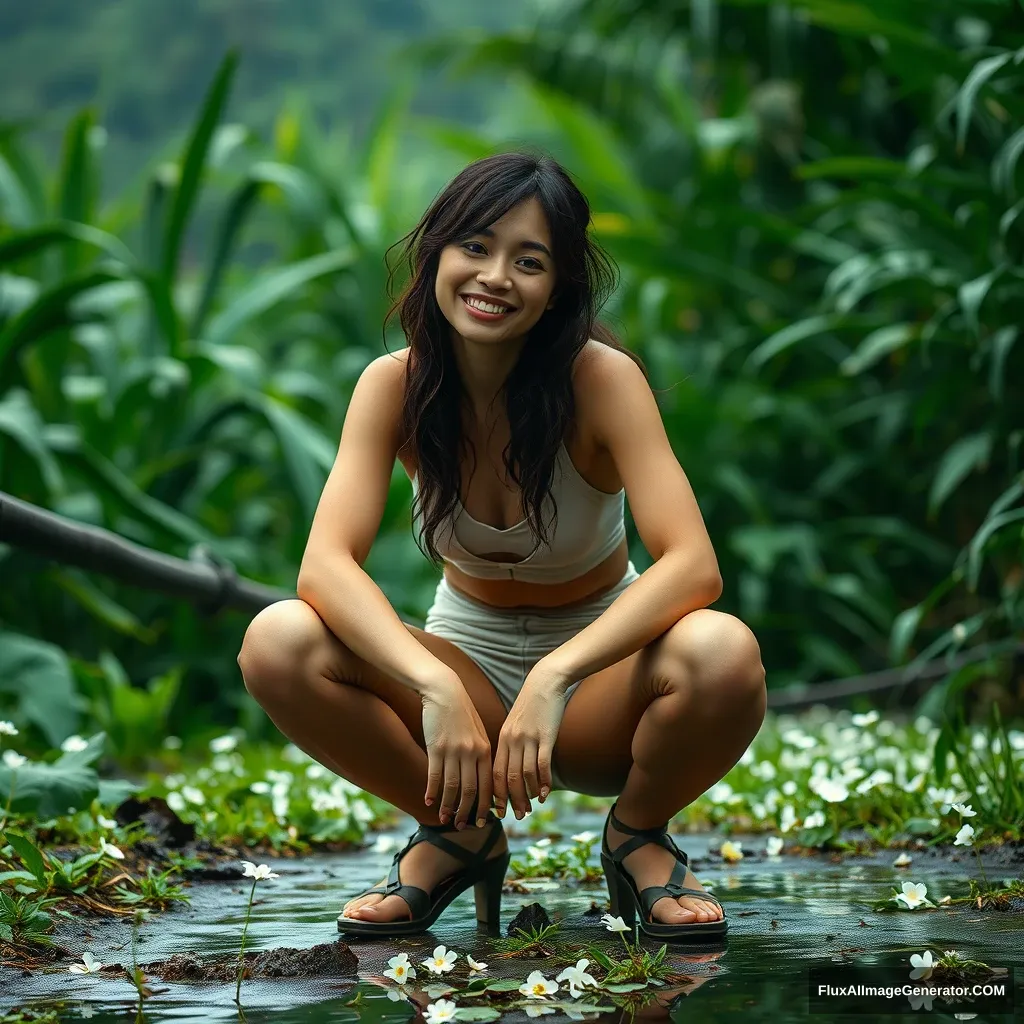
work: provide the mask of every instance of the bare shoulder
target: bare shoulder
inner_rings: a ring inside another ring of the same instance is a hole
[[[633,398],[641,392],[650,392],[646,377],[637,363],[626,353],[603,344],[591,338],[578,357],[574,366],[574,389],[578,419],[586,434],[600,447],[606,447],[609,416],[615,409],[630,405]]]

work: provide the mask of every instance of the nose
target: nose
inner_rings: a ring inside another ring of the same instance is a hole
[[[488,260],[480,269],[478,273],[478,281],[493,291],[511,286],[510,275],[503,258],[499,256],[492,260]]]

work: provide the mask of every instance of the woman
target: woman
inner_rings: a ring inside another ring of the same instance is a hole
[[[703,890],[666,832],[667,822],[735,765],[762,723],[767,699],[758,643],[743,622],[708,607],[722,594],[716,558],[690,486],[670,447],[642,362],[620,346],[595,315],[615,279],[609,262],[587,235],[590,207],[565,170],[547,157],[512,152],[477,160],[448,184],[407,239],[411,281],[396,305],[409,347],[371,362],[353,389],[334,466],[325,485],[299,571],[297,598],[264,608],[249,626],[238,659],[246,687],[285,735],[332,771],[405,810],[421,823],[384,882],[347,902],[337,923],[344,933],[391,935],[424,931],[456,895],[475,885],[478,919],[495,922],[509,853],[501,822],[509,805],[519,819],[556,787],[616,797],[601,841],[613,912],[661,939],[714,938],[727,930],[721,905]],[[396,458],[413,481],[417,544],[443,572],[423,630],[403,623],[362,566],[378,530]],[[629,559],[623,520],[624,496],[653,565],[640,575]]]

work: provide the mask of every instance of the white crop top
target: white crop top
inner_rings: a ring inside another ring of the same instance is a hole
[[[507,579],[550,584],[569,581],[582,575],[608,557],[625,538],[624,509],[624,490],[611,494],[592,487],[577,471],[563,442],[558,451],[551,487],[557,506],[558,517],[554,533],[550,532],[553,510],[550,494],[545,497],[542,510],[551,541],[550,545],[536,542],[526,518],[505,531],[474,520],[457,499],[455,522],[443,523],[437,532],[435,543],[444,560],[469,576],[485,579]],[[473,550],[511,552],[522,555],[522,559],[512,562],[496,561],[479,557]],[[418,475],[412,481],[414,496],[418,491]]]

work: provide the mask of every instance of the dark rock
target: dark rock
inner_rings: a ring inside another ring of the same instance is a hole
[[[339,940],[332,943],[316,945],[308,949],[297,949],[285,947],[250,953],[244,956],[246,978],[356,976],[358,959],[347,944]],[[238,961],[236,956],[220,956],[203,961],[193,953],[176,953],[166,960],[143,966],[143,970],[169,982],[231,981],[237,977]]]
[[[550,918],[541,904],[535,902],[525,906],[510,922],[506,934],[512,936],[518,928],[525,932],[533,930],[538,930],[551,924]]]
[[[114,810],[114,820],[123,827],[137,821],[141,821],[158,845],[178,849],[195,840],[195,826],[181,820],[162,797],[151,797],[141,800],[135,797],[129,797]]]

